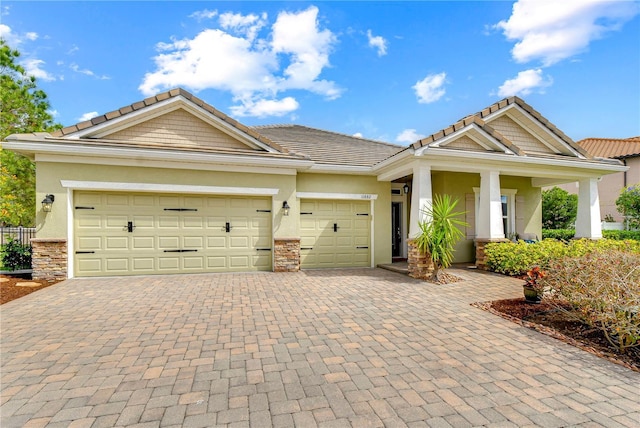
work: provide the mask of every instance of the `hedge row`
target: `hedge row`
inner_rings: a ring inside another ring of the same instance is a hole
[[[604,238],[615,240],[633,240],[640,241],[640,231],[614,230],[603,230],[602,232]],[[575,235],[575,229],[542,229],[542,235],[543,239],[555,239],[563,241],[568,241],[573,239]]]
[[[578,239],[573,239],[567,242],[554,239],[547,239],[534,243],[525,243],[524,241],[512,242],[490,243],[485,246],[485,251],[487,258],[487,265],[490,270],[508,275],[515,276],[523,275],[533,266],[537,265],[546,269],[552,262],[565,256],[580,257],[595,251],[606,251],[611,250],[631,252],[640,254],[640,240],[618,240],[605,238],[600,240]]]

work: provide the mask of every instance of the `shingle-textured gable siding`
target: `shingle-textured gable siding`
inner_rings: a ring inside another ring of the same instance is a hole
[[[505,116],[501,116],[489,122],[490,126],[491,126],[507,138],[523,151],[528,152],[546,153],[553,154],[553,151],[539,141],[509,117]]]
[[[450,148],[461,149],[475,151],[486,151],[486,149],[474,141],[470,138],[466,136],[461,137],[456,139],[450,143],[447,144],[443,147]]]
[[[199,146],[241,149],[248,149],[248,146],[233,138],[227,134],[188,113],[181,109],[174,111],[107,136],[106,138],[116,140],[125,140],[133,142],[155,143],[172,146]]]

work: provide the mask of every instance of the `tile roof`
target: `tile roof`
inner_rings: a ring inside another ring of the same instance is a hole
[[[620,158],[640,156],[640,136],[626,139],[596,138],[589,138],[579,141],[578,144],[594,156],[606,158]]]
[[[403,147],[383,142],[361,138],[294,124],[285,124],[283,125],[269,125],[253,127],[256,131],[281,145],[291,152],[307,155],[312,160],[319,164],[362,166],[372,166],[381,161],[404,149]]]
[[[50,136],[57,137],[63,137],[70,134],[87,129],[92,127],[117,118],[122,117],[141,109],[175,97],[181,96],[195,104],[231,126],[249,135],[262,143],[279,151],[286,152],[284,148],[279,146],[269,139],[216,109],[207,103],[181,88],[176,88],[170,90],[131,104],[110,112],[62,129],[52,132]]]
[[[482,129],[498,141],[515,153],[519,155],[526,155],[523,151],[515,145],[499,132],[485,122],[483,119],[492,114],[513,104],[516,104],[537,120],[551,132],[579,153],[589,159],[591,155],[545,118],[541,114],[519,97],[515,96],[503,99],[489,106],[476,114],[465,117],[452,125],[420,140],[409,147],[415,149],[426,146],[459,130],[469,125],[474,124]]]

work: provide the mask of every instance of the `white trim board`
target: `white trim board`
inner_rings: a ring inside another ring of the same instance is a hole
[[[324,199],[347,200],[376,200],[379,196],[376,194],[358,194],[336,193],[314,192],[297,192],[296,197],[299,199]]]
[[[153,192],[185,193],[198,194],[233,195],[258,196],[273,196],[279,194],[279,189],[270,188],[230,187],[190,185],[159,184],[153,183],[132,183],[110,182],[60,180],[62,187],[78,190],[124,191]]]

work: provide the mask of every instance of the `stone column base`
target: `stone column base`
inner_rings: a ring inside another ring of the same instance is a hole
[[[509,242],[509,240],[505,238],[482,238],[476,239],[474,241],[476,249],[476,259],[475,264],[478,269],[489,270],[486,263],[487,261],[487,257],[485,251],[485,245],[489,243],[505,242]]]
[[[421,254],[416,245],[414,240],[410,239],[408,242],[408,270],[409,276],[418,279],[427,279],[431,277],[434,269],[432,261],[428,255]]]
[[[67,239],[47,239],[31,238],[32,250],[32,279],[57,280],[62,280],[67,279],[68,275],[67,254]]]
[[[274,238],[274,272],[296,272],[300,270],[300,238]]]

